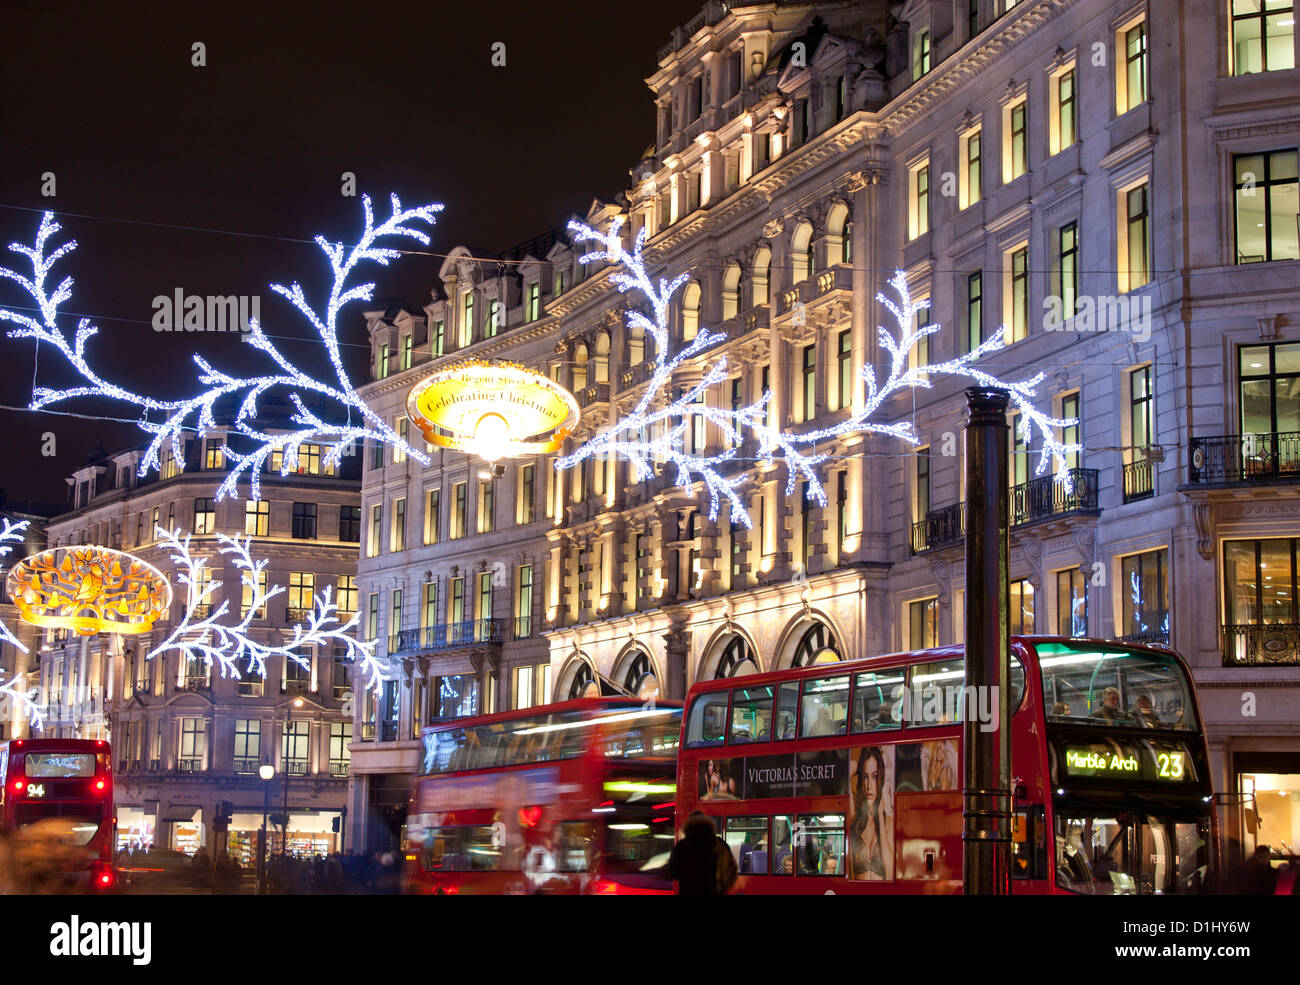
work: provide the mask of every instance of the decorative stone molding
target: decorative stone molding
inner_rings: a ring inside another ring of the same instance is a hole
[[[934,561],[931,566],[932,574],[940,590],[938,601],[942,607],[949,608],[951,601],[951,590],[952,566],[950,562]]]
[[[785,224],[784,219],[778,217],[770,220],[765,223],[762,231],[765,238],[770,240],[775,239],[781,235],[784,229]]]
[[[1204,560],[1213,560],[1215,552],[1214,537],[1214,506],[1212,502],[1206,501],[1193,503],[1195,524],[1197,532],[1197,551]]]

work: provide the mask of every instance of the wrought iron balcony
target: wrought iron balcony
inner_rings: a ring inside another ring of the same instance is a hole
[[[257,774],[260,764],[260,760],[256,758],[236,758],[233,762],[233,769],[236,774]]]
[[[349,770],[350,760],[329,760],[329,774],[334,777],[347,776]]]
[[[514,639],[518,640],[523,639],[528,639],[532,637],[533,620],[530,614],[529,616],[517,616],[514,620]]]
[[[1069,471],[1070,489],[1057,482],[1054,475],[1045,475],[1014,486],[1009,493],[1009,508],[1012,528],[1056,516],[1099,512],[1099,470],[1075,468]],[[926,518],[912,525],[911,544],[913,553],[920,553],[953,544],[964,538],[965,502],[926,513]]]
[[[1140,612],[1130,618],[1130,628],[1134,623],[1140,628],[1128,634],[1118,637],[1120,642],[1132,644],[1156,644],[1169,645],[1170,633],[1168,628],[1170,616],[1168,609],[1162,609],[1149,612]]]
[[[1123,485],[1122,494],[1124,504],[1150,498],[1154,495],[1154,467],[1151,459],[1140,459],[1123,465]]]
[[[506,621],[501,619],[481,619],[442,624],[417,629],[403,630],[389,637],[389,656],[430,650],[444,650],[484,643],[499,644],[504,641]]]
[[[189,691],[199,691],[208,689],[210,685],[209,677],[205,676],[192,676],[184,678],[182,685],[182,689]]]
[[[184,773],[196,773],[203,771],[203,762],[201,758],[179,758],[177,761],[177,771]]]
[[[304,760],[282,760],[281,769],[284,774],[291,777],[299,777],[308,775],[308,761]]]
[[[1137,645],[1149,645],[1154,644],[1169,645],[1170,635],[1167,630],[1152,630],[1144,632],[1130,634],[1118,637],[1118,642]]]
[[[1195,437],[1190,440],[1189,482],[1193,484],[1263,483],[1300,480],[1300,432],[1273,433]]]
[[[1222,652],[1225,666],[1260,665],[1300,665],[1300,624],[1281,623],[1277,624],[1227,624],[1222,626]]]

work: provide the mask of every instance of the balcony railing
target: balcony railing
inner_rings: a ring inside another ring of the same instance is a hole
[[[1117,641],[1128,644],[1143,645],[1159,644],[1169,646],[1170,635],[1167,630],[1153,630],[1149,631],[1120,636]]]
[[[290,625],[307,622],[311,618],[312,610],[303,608],[290,607],[286,609],[285,620]]]
[[[373,741],[376,736],[376,726],[374,722],[361,722],[360,737],[361,741]]]
[[[1098,469],[1069,469],[1070,485],[1068,489],[1052,475],[1045,475],[1014,486],[1009,492],[1009,507],[1012,528],[1050,517],[1098,511],[1099,492]],[[912,552],[919,553],[956,543],[964,538],[965,502],[927,513],[925,519],[914,523],[912,529]]]
[[[404,630],[389,637],[389,654],[393,655],[424,650],[450,649],[480,643],[502,644],[505,633],[505,619],[481,619],[442,624],[416,629]]]
[[[201,772],[203,768],[203,762],[201,758],[179,758],[177,761],[177,771],[184,773],[192,773]]]
[[[193,676],[184,678],[182,682],[182,690],[195,691],[205,690],[210,687],[209,677],[205,676]]]
[[[308,775],[308,761],[304,760],[288,760],[282,762],[282,770],[285,775],[290,776],[304,776]]]
[[[347,776],[349,770],[350,760],[329,760],[329,774],[334,777]]]
[[[240,696],[259,697],[263,696],[264,690],[264,683],[261,679],[255,680],[244,680],[242,679],[237,682],[237,694]]]
[[[256,758],[235,758],[233,766],[234,772],[238,774],[253,774],[257,773],[260,765],[260,760]]]
[[[638,385],[647,381],[653,373],[654,365],[653,361],[643,360],[620,374],[620,389],[625,390]]]
[[[1300,479],[1300,432],[1275,433],[1195,437],[1190,440],[1189,482],[1193,484],[1250,483]]]
[[[1168,610],[1154,610],[1156,611],[1140,613],[1140,617],[1131,620],[1143,628],[1119,637],[1120,642],[1132,644],[1158,644],[1169,645],[1170,637],[1168,626],[1170,617]]]
[[[580,407],[585,408],[600,403],[607,403],[609,399],[610,389],[608,382],[598,382],[584,388],[578,392],[577,399]]]
[[[157,758],[148,760],[148,770],[155,773],[161,771],[161,760]]]
[[[1151,498],[1154,494],[1154,470],[1152,461],[1148,459],[1140,459],[1123,465],[1123,502],[1127,503]]]
[[[1222,650],[1225,666],[1249,665],[1300,665],[1300,624],[1228,624],[1222,626]]]
[[[530,614],[529,616],[517,616],[514,620],[514,639],[519,640],[532,638],[533,619]]]
[[[300,695],[309,693],[310,689],[310,680],[304,679],[289,679],[282,682],[281,693],[288,695]]]

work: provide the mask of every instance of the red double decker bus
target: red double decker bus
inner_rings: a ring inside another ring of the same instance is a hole
[[[740,876],[735,891],[754,893],[942,893],[962,890],[962,722],[972,717],[995,728],[992,697],[964,693],[964,648],[958,646],[699,683],[689,692],[678,777],[678,830],[694,809],[711,815],[735,856]],[[1016,893],[1134,894],[1195,893],[1205,887],[1216,866],[1215,818],[1208,751],[1187,666],[1172,649],[1053,637],[1013,638],[1009,733],[1013,782],[1013,869]]]
[[[111,858],[115,838],[110,744],[101,740],[30,738],[0,742],[0,826],[5,832],[29,837],[48,832],[48,850],[61,852],[72,868],[67,874],[70,883],[96,891],[110,890],[116,882]]]
[[[681,704],[651,706],[632,699],[604,698],[579,700],[438,724],[423,730],[421,771],[414,782],[404,836],[404,887],[408,892],[478,894],[527,893],[671,893],[666,863],[673,845],[675,776],[681,719]]]

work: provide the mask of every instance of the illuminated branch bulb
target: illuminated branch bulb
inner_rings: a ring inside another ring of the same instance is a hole
[[[37,732],[43,728],[45,706],[37,703],[39,688],[22,688],[23,679],[27,675],[19,675],[0,682],[0,695],[12,702],[26,713],[30,727]],[[11,553],[13,544],[22,544],[24,535],[30,521],[14,521],[7,517],[0,517],[0,558]],[[20,641],[4,621],[0,619],[0,642],[8,643],[21,653],[30,653],[29,648]]]
[[[224,448],[229,470],[215,497],[237,496],[239,480],[248,478],[251,499],[260,499],[260,476],[275,451],[282,452],[281,475],[295,467],[304,443],[322,446],[324,463],[338,466],[345,451],[360,441],[392,446],[424,465],[430,461],[423,451],[408,444],[361,399],[343,367],[336,319],[349,302],[371,299],[375,284],[347,285],[357,266],[369,262],[385,265],[402,254],[395,248],[377,245],[382,240],[407,237],[427,246],[430,238],[413,223],[432,224],[441,206],[432,204],[404,210],[396,194],[392,196],[392,216],[376,226],[369,197],[362,197],[364,225],[356,245],[349,248],[319,236],[315,240],[330,263],[333,279],[322,310],[312,306],[300,284],[271,284],[272,291],[286,298],[313,327],[334,371],[334,380],[319,381],[289,362],[255,320],[246,340],[275,366],[272,374],[253,377],[226,374],[197,353],[193,357],[202,391],[187,399],[161,400],[126,389],[98,375],[86,357],[86,345],[99,331],[85,318],[81,318],[71,339],[59,322],[59,307],[71,298],[73,279],[66,276],[52,291],[47,282],[56,263],[77,248],[73,239],[46,253],[47,242],[61,229],[51,212],[44,214],[33,245],[14,243],[8,249],[30,261],[31,275],[0,266],[0,278],[15,282],[35,303],[39,318],[17,309],[0,308],[0,322],[10,322],[9,338],[32,338],[57,349],[83,382],[67,389],[35,388],[29,407],[34,410],[82,398],[108,399],[127,405],[139,415],[138,426],[153,437],[140,461],[139,475],[159,468],[163,445],[169,446],[175,463],[184,466],[183,439],[187,432],[203,433],[216,427],[216,402],[234,399],[239,407],[231,428],[251,445],[243,451]],[[273,391],[286,397],[295,410],[286,429],[260,421],[260,402]],[[317,400],[331,406],[331,413],[322,417],[307,406]]]

